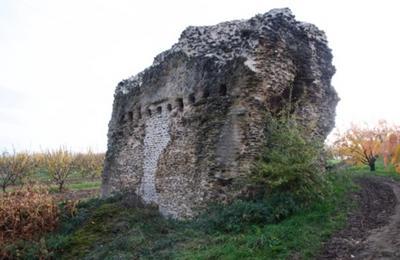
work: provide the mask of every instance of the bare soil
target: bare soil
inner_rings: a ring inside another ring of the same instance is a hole
[[[387,178],[379,177],[365,177],[357,180],[361,188],[360,190],[351,196],[361,207],[353,210],[348,217],[347,225],[344,229],[338,232],[325,244],[323,253],[316,259],[400,259],[400,184]]]

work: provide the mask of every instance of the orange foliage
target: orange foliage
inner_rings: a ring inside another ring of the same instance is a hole
[[[30,187],[25,187],[19,190],[7,193],[3,193],[0,198],[0,248],[6,244],[14,241],[17,239],[35,239],[40,237],[43,233],[51,231],[55,229],[58,223],[59,211],[58,207],[52,196],[48,194],[46,188],[38,186],[34,186]]]
[[[380,152],[381,144],[381,133],[379,133],[373,129],[362,128],[354,125],[343,134],[338,136],[338,139],[334,143],[334,149],[335,153],[347,161],[353,164],[365,164],[370,166],[372,171],[372,165],[374,165],[375,161],[378,156]]]
[[[386,168],[388,164],[390,164],[394,165],[396,172],[400,173],[400,127],[398,126],[393,126],[389,128],[382,144],[381,153],[383,157],[384,165]]]
[[[364,127],[364,128],[354,125],[342,135],[339,135],[334,145],[334,150],[337,155],[351,163],[356,164],[364,164],[368,165],[372,168],[378,156],[382,156],[385,168],[389,164],[394,164],[396,171],[400,173],[400,127],[395,125],[388,125],[386,121],[380,121],[378,125],[372,128]]]

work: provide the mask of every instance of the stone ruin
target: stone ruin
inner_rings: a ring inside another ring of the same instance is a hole
[[[113,191],[126,190],[134,191],[145,203],[157,205],[163,215],[175,218],[190,218],[211,202],[228,202],[236,198],[244,190],[243,179],[250,175],[253,166],[263,147],[267,113],[275,113],[283,109],[291,96],[292,112],[315,134],[325,138],[334,126],[335,108],[339,98],[330,83],[335,70],[331,63],[332,57],[325,34],[312,24],[296,21],[290,9],[275,9],[247,20],[230,21],[211,26],[188,27],[183,32],[178,42],[170,49],[155,57],[153,65],[135,76],[120,82],[116,88],[112,116],[109,126],[108,143],[102,187],[102,196],[109,196]]]

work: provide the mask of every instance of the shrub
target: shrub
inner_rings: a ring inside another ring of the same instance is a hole
[[[271,118],[266,129],[266,137],[265,148],[255,170],[254,177],[256,182],[264,184],[267,190],[267,195],[278,193],[291,193],[303,202],[308,203],[316,198],[322,198],[325,190],[326,181],[323,175],[323,170],[320,153],[322,150],[322,141],[316,136],[312,138],[310,133],[292,118],[283,118],[277,119]]]
[[[271,209],[269,205],[262,202],[255,202],[238,200],[228,205],[216,205],[212,206],[203,214],[197,219],[197,225],[209,232],[217,231],[224,232],[240,232],[251,224],[260,224],[269,222],[272,220]]]
[[[0,199],[0,248],[4,245],[19,239],[28,240],[33,239],[37,239],[45,233],[55,229],[58,223],[59,213],[58,207],[52,196],[48,194],[47,190],[44,187],[36,186],[25,187],[13,192],[4,193]]]
[[[195,225],[210,233],[218,231],[219,232],[241,232],[254,225],[261,225],[279,222],[299,209],[298,203],[292,194],[288,193],[276,193],[263,200],[251,201],[241,200],[237,200],[228,205],[216,205],[210,206],[206,212],[202,214],[194,221]]]

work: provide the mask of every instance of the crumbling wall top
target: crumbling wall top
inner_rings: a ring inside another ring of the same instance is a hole
[[[259,43],[260,39],[267,37],[272,34],[277,34],[283,37],[285,33],[283,23],[306,34],[309,39],[327,45],[327,39],[325,33],[312,24],[309,23],[296,21],[294,16],[289,8],[282,8],[278,9],[273,9],[266,13],[257,15],[250,19],[246,20],[238,20],[225,22],[209,26],[188,26],[182,33],[177,43],[173,45],[171,49],[163,52],[156,56],[151,67],[121,82],[116,89],[116,94],[126,94],[132,89],[136,87],[141,86],[144,73],[152,67],[159,65],[169,56],[180,51],[189,57],[197,57],[201,56],[211,58],[215,58],[215,62],[222,65],[229,61],[241,57],[246,60],[245,64],[252,70],[256,70],[253,57],[254,51]]]

